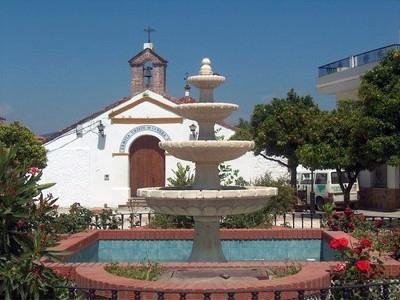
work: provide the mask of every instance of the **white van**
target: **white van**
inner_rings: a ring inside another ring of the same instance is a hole
[[[317,209],[321,210],[323,205],[328,202],[333,202],[337,204],[344,204],[344,197],[339,184],[339,179],[336,170],[314,170],[314,181],[315,203]],[[297,188],[299,192],[300,198],[308,204],[310,204],[311,180],[311,172],[299,172],[297,175]],[[350,194],[350,203],[358,201],[358,194],[359,188],[357,180],[353,185]],[[343,182],[346,186],[349,183],[346,175]]]

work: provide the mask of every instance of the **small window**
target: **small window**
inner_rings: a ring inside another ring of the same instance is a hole
[[[316,173],[315,178],[315,184],[327,184],[327,175],[329,174],[325,173]]]
[[[311,174],[307,173],[306,174],[302,174],[301,179],[301,184],[311,184]]]
[[[332,172],[331,175],[331,183],[334,184],[339,184],[339,177],[337,172]],[[346,173],[342,173],[342,181],[343,185],[345,183],[349,183],[349,181]]]
[[[387,165],[381,165],[375,169],[373,173],[374,173],[374,187],[377,188],[386,188],[387,186]]]

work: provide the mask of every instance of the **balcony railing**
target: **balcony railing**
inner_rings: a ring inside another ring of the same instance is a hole
[[[389,51],[394,49],[400,50],[400,44],[394,44],[379,48],[365,52],[353,55],[337,61],[318,67],[318,76],[321,77],[334,73],[343,71],[348,69],[353,68],[381,60],[385,55]]]

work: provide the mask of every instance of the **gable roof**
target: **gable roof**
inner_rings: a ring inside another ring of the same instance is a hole
[[[136,60],[141,56],[147,52],[148,52],[154,56],[164,64],[166,64],[169,62],[163,58],[151,49],[149,48],[145,48],[147,49],[144,49],[129,60],[128,61],[130,65],[134,64],[135,59]]]
[[[79,125],[91,120],[100,115],[126,102],[130,100],[139,94],[141,94],[144,92],[140,92],[131,97],[124,97],[92,114],[58,131],[50,133],[44,134],[39,135],[43,139],[43,143],[46,143],[57,138],[67,132],[75,128]],[[176,97],[166,95],[162,95],[162,97],[178,105],[186,103],[184,97],[178,100]],[[236,127],[231,125],[224,122],[217,122],[217,124],[232,130],[236,131],[237,129]]]

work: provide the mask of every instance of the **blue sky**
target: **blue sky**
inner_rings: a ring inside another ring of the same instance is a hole
[[[283,97],[292,86],[301,94],[311,94],[322,109],[331,109],[335,103],[334,98],[316,94],[315,85],[318,66],[350,55],[398,42],[400,25],[400,1],[394,1],[234,1],[170,1],[105,1],[101,0],[37,1],[2,0],[0,7],[0,114],[10,120],[19,120],[37,132],[42,133],[58,130],[129,94],[130,73],[127,61],[139,51],[146,38],[143,28],[149,25],[157,30],[153,35],[156,52],[169,61],[167,72],[167,89],[169,94],[178,97],[183,96],[184,72],[197,73],[201,59],[206,56],[211,58],[215,71],[228,77],[225,83],[216,93],[216,99],[240,104],[240,110],[229,121],[234,122],[239,117],[249,118],[255,104],[268,101],[273,97]]]

